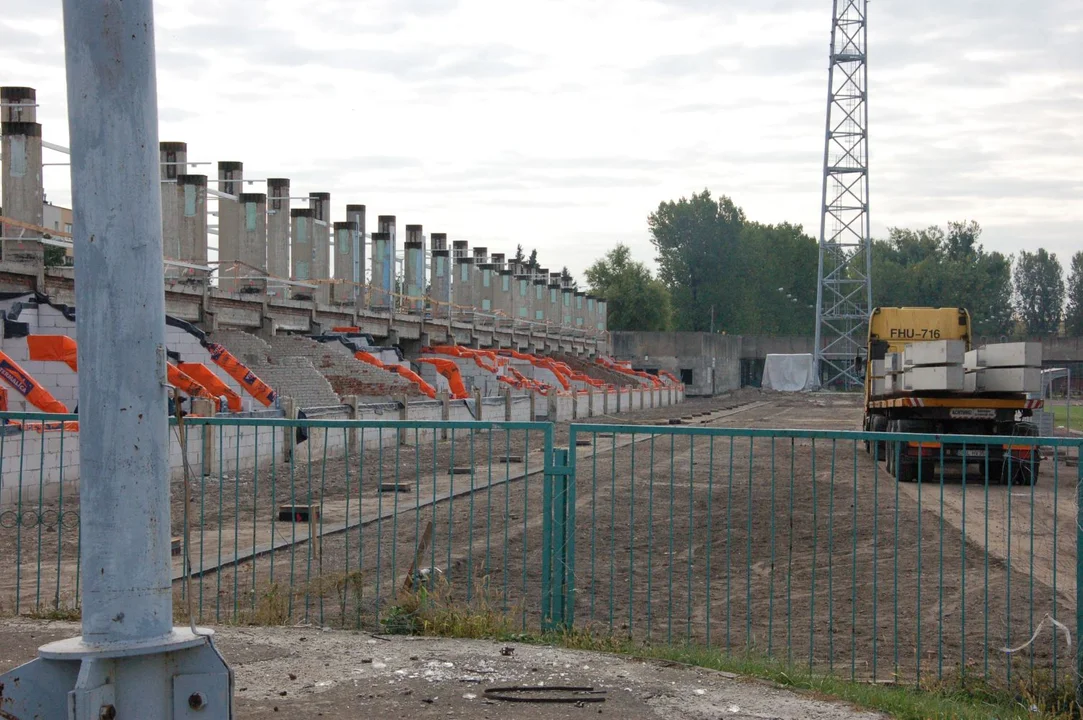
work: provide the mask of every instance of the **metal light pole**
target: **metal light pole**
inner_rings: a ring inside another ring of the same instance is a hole
[[[42,646],[37,660],[1,676],[5,717],[86,720],[105,718],[232,718],[232,674],[211,643],[210,631],[173,627],[170,546],[169,468],[163,262],[152,0],[63,0],[74,220],[75,281],[80,382],[80,461],[82,601],[82,636]]]

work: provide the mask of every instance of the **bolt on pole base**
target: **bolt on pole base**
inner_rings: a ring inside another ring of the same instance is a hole
[[[175,628],[168,636],[154,640],[93,646],[85,644],[81,637],[67,639],[41,646],[37,659],[0,675],[0,718],[40,718],[47,720],[112,720],[116,718],[161,718],[165,720],[228,720],[232,718],[233,673],[213,644],[210,629]]]

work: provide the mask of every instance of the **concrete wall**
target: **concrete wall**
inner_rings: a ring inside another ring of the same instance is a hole
[[[366,448],[393,447],[400,441],[400,433],[393,429],[308,429],[308,440],[295,444],[296,429],[243,426],[208,427],[206,431],[191,425],[188,438],[188,463],[197,477],[202,467],[213,477],[235,478],[238,472],[287,460],[291,451],[296,462],[303,463],[342,457],[349,443],[363,442]],[[37,502],[39,486],[47,500],[77,491],[79,476],[79,433],[42,433],[12,429],[0,430],[0,506],[12,506],[19,498],[24,503]],[[683,402],[684,396],[676,387],[656,390],[636,389],[554,394],[534,396],[535,419],[557,422],[594,417],[651,407],[651,393],[655,395],[655,408]],[[400,419],[438,421],[444,416],[440,401],[411,401],[405,409],[397,403],[359,406],[357,419],[373,421]],[[485,421],[504,421],[507,415],[507,399],[503,396],[483,398],[480,418]],[[473,400],[449,401],[448,416],[449,421],[471,421],[479,417]],[[531,400],[529,394],[512,394],[510,421],[530,421]],[[170,463],[173,481],[183,478],[183,458],[176,430],[170,430]],[[417,430],[416,442],[432,442],[435,430]],[[401,433],[401,439],[408,444],[415,442],[414,430]],[[343,418],[342,414],[328,414],[318,419]]]
[[[682,379],[691,371],[691,382],[686,382],[688,396],[701,396],[718,394],[740,388],[741,337],[715,334],[683,332],[613,332],[611,338],[614,359],[631,361],[634,368],[650,371],[667,370]]]

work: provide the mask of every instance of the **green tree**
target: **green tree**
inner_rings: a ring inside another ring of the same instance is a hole
[[[1050,254],[1042,247],[1035,252],[1021,251],[1014,271],[1017,310],[1028,334],[1035,335],[1055,335],[1059,330],[1064,304],[1065,289],[1061,265],[1055,254]]]
[[[535,269],[539,267],[537,257],[537,249],[532,249],[528,258],[527,263],[528,267]]]
[[[981,226],[972,222],[949,222],[947,230],[934,226],[918,230],[891,228],[887,241],[873,241],[872,280],[875,306],[909,306],[962,307],[971,311],[975,334],[979,336],[998,336],[1013,333],[1013,324],[1011,259],[998,252],[986,252],[979,242]]]
[[[525,256],[523,248],[521,244],[517,244],[516,251],[513,260],[513,262],[520,266],[524,264],[525,260]]]
[[[1065,325],[1066,333],[1072,337],[1083,337],[1083,250],[1074,254],[1071,261],[1071,273],[1068,281],[1067,292],[1067,307],[1065,315]]]
[[[740,268],[738,253],[741,232],[746,222],[744,213],[728,197],[712,198],[709,190],[676,201],[664,202],[647,218],[651,241],[657,251],[660,278],[671,291],[677,330],[706,331],[711,327],[712,308],[716,326],[734,333],[739,325],[741,298],[738,283]]]
[[[707,190],[675,202],[664,203],[647,219],[652,241],[658,252],[659,276],[671,290],[674,307],[674,325],[681,330],[707,331],[713,323],[715,329],[736,334],[809,334],[813,332],[818,245],[800,226],[790,224],[766,225],[748,220],[743,211],[724,195],[715,201]]]
[[[66,253],[64,248],[53,246],[44,246],[44,265],[47,267],[57,267],[66,265]]]
[[[607,300],[607,325],[610,330],[630,330],[659,331],[671,329],[671,307],[669,291],[663,283],[655,277],[643,263],[632,260],[630,250],[626,245],[619,244],[588,268],[585,274],[592,293]]]

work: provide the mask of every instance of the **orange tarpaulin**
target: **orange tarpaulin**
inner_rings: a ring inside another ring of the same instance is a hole
[[[219,344],[209,343],[205,346],[211,356],[211,360],[239,383],[241,387],[263,405],[268,407],[272,406],[277,396],[274,390],[260,379],[246,366]]]
[[[465,399],[469,397],[462,379],[461,372],[457,364],[453,361],[440,358],[419,358],[418,362],[432,365],[441,375],[447,379],[451,393],[451,398],[456,400]]]
[[[215,398],[226,397],[227,405],[232,412],[240,412],[242,408],[242,400],[240,396],[226,385],[211,369],[201,363],[182,363],[178,363],[178,368],[208,390]]]
[[[65,414],[69,412],[68,408],[60,402],[41,386],[13,360],[6,353],[0,352],[0,377],[26,398],[33,405],[44,412]]]
[[[191,397],[205,398],[214,400],[215,398],[207,391],[205,387],[186,374],[171,363],[167,363],[167,377],[169,383]]]
[[[62,335],[30,335],[26,337],[29,353],[29,359],[37,361],[50,361],[63,362],[74,371],[77,371],[77,347],[75,339]]]
[[[63,362],[74,371],[78,371],[77,358],[77,345],[75,340],[67,336],[59,335],[29,335],[27,340],[30,359],[37,361],[53,362]],[[192,397],[213,398],[203,385],[179,369],[171,363],[167,363],[168,382]]]
[[[357,351],[354,355],[356,359],[379,368],[395,373],[414,383],[422,393],[432,399],[436,399],[436,392],[434,388],[411,370],[403,366],[396,364],[385,364],[371,354],[363,351]]]

